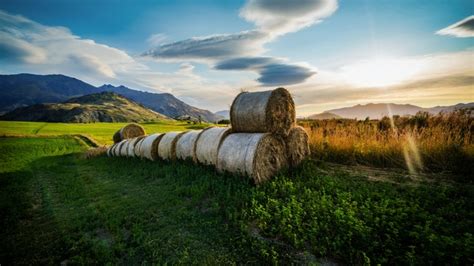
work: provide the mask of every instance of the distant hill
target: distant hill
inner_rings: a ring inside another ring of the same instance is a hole
[[[340,116],[332,113],[326,112],[322,112],[324,113],[316,114],[312,115],[307,118],[317,120],[331,119],[334,119],[343,118]]]
[[[406,104],[381,103],[375,104],[371,103],[364,105],[357,105],[350,107],[328,110],[322,113],[329,113],[337,115],[343,118],[354,119],[364,119],[368,117],[372,119],[379,119],[385,116],[390,116],[388,114],[405,116],[406,115],[415,115],[417,112],[422,111],[428,112],[432,114],[437,114],[441,112],[451,112],[458,109],[469,108],[474,108],[474,102],[465,104],[461,103],[456,105],[450,106],[440,106],[429,108],[425,108],[414,105]]]
[[[217,115],[221,117],[223,119],[230,119],[230,111],[228,110],[223,110],[221,111],[215,112],[215,115]]]
[[[178,99],[171,94],[167,93],[163,93],[159,94],[141,91],[133,90],[124,86],[103,85],[97,89],[104,91],[110,91],[118,93],[151,109],[172,118],[183,116],[189,116],[198,119],[199,117],[203,120],[214,122],[220,118],[210,111],[197,108],[189,105]]]
[[[62,103],[39,104],[18,108],[0,117],[3,120],[28,121],[61,122],[81,123],[100,122],[139,122],[164,120],[169,118],[132,101],[129,100],[122,96],[112,92],[101,92],[87,95],[71,99]]]
[[[215,121],[220,118],[209,111],[190,106],[168,93],[153,93],[135,90],[122,86],[115,87],[110,85],[105,85],[98,88],[82,81],[74,78],[62,75],[45,75],[23,74],[16,74],[14,75],[0,75],[0,113],[4,113],[19,107],[23,107],[35,104],[48,103],[61,103],[71,98],[105,91],[111,91],[122,95],[155,111],[172,118],[177,116],[188,115],[197,118],[200,116],[203,120],[210,121]]]

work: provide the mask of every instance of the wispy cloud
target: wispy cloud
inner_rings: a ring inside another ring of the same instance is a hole
[[[285,85],[302,83],[316,72],[307,64],[292,64],[277,58],[265,57],[260,56],[265,52],[264,45],[287,33],[297,31],[303,28],[314,24],[333,13],[337,8],[337,0],[301,0],[295,1],[273,0],[249,0],[240,12],[241,17],[256,24],[256,29],[230,34],[218,34],[210,36],[192,38],[171,43],[161,44],[142,55],[164,61],[185,61],[204,62],[214,66],[218,70],[243,70],[257,72],[260,76],[257,80],[262,86]]]
[[[337,0],[298,0],[294,1],[280,0],[249,0],[241,10],[240,15],[247,20],[255,23],[260,30],[271,35],[282,35],[291,32],[297,31],[321,21],[322,19],[331,15],[335,12],[338,6]]]
[[[466,18],[447,27],[438,31],[437,34],[442,35],[449,35],[457,37],[474,37],[474,15]]]
[[[195,61],[208,62],[230,57],[241,56],[255,55],[263,52],[263,44],[268,41],[268,36],[264,33],[255,30],[253,31],[247,31],[231,34],[219,34],[202,37],[196,37],[171,43],[162,44],[142,54],[143,56],[175,61],[186,61],[191,60]]]
[[[115,77],[117,72],[126,72],[131,69],[139,69],[144,67],[126,53],[120,50],[103,44],[99,44],[92,40],[81,38],[72,34],[67,28],[46,26],[21,16],[15,15],[0,11],[0,59],[10,64],[25,64],[30,68],[42,68],[64,73],[66,70],[71,74],[83,73],[98,79]]]
[[[469,49],[464,51],[398,58],[399,64],[410,66],[416,63],[419,67],[416,74],[401,82],[382,87],[362,86],[345,79],[344,69],[359,65],[361,62],[354,62],[333,70],[318,70],[318,78],[311,78],[308,82],[290,87],[295,98],[297,107],[297,114],[304,116],[335,108],[345,107],[357,104],[388,102],[395,103],[411,103],[426,107],[440,105],[455,104],[461,102],[474,102],[473,86],[474,82],[474,73],[472,67],[473,50]]]
[[[286,60],[272,57],[243,57],[239,58],[234,58],[218,62],[214,67],[215,69],[222,70],[250,70],[259,74],[260,76],[256,81],[260,82],[264,86],[277,86],[295,84],[301,83],[316,73],[310,66],[286,63]]]

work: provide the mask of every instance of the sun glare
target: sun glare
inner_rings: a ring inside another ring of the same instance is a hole
[[[364,61],[351,65],[342,68],[343,75],[347,82],[362,87],[383,87],[398,84],[408,79],[418,72],[420,67],[420,63],[410,60],[387,59],[383,58],[378,58],[376,59]]]

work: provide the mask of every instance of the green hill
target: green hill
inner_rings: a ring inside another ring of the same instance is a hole
[[[62,103],[46,104],[37,104],[26,107],[18,108],[0,117],[3,120],[26,121],[61,122],[81,123],[100,122],[139,122],[164,120],[169,118],[161,114],[151,110],[122,96],[112,92],[101,92],[70,99]]]

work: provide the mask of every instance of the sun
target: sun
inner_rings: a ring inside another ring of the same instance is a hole
[[[398,84],[414,76],[420,70],[420,64],[413,60],[386,58],[377,58],[370,60],[362,61],[352,65],[346,66],[341,69],[345,81],[356,86],[363,87],[385,87]]]

